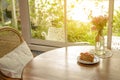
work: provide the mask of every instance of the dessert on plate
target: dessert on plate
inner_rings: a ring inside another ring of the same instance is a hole
[[[92,54],[88,52],[83,52],[85,53],[81,52],[80,55],[80,59],[85,61],[92,62],[94,61],[94,54]]]

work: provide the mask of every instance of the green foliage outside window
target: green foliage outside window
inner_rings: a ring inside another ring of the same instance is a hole
[[[63,26],[63,22],[64,18],[63,13],[64,8],[62,7],[64,7],[62,2],[64,1],[60,0],[55,0],[57,1],[52,0],[55,2],[51,2],[48,0],[39,0],[38,4],[37,5],[37,9],[35,6],[35,1],[33,0],[29,0],[29,5],[30,17],[31,25],[32,31],[31,29],[32,33],[32,37],[42,39],[44,39],[43,35],[42,37],[41,34],[44,30],[47,34],[47,31],[50,26],[51,27],[61,27]]]
[[[68,41],[71,42],[85,42],[83,41],[87,42],[91,42],[89,43],[94,44],[94,40],[95,32],[93,31],[91,31],[91,23],[87,23],[79,22],[76,23],[76,21],[68,21],[67,30]]]
[[[118,10],[115,10],[114,16],[113,19],[113,30],[112,28],[113,32],[113,35],[118,36],[120,36],[120,6]]]
[[[63,5],[62,0],[58,0],[53,3],[51,3],[47,0],[43,1],[45,0],[40,0],[41,2],[40,6],[38,10],[38,15],[36,16],[35,9],[36,8],[32,8],[35,7],[34,1],[32,0],[30,0],[30,5],[29,3],[30,9],[30,16],[32,27],[31,25],[32,30],[30,31],[32,31],[32,35],[34,38],[45,39],[40,33],[43,31],[45,31],[47,33],[48,28],[51,27],[63,27],[64,23],[64,15],[63,17],[64,11],[64,3]],[[86,22],[86,23],[73,20],[67,20],[67,34],[68,42],[82,42],[80,41],[85,42],[83,41],[88,42],[90,42],[90,44],[94,44],[94,38],[96,34],[96,32],[91,30],[92,23],[90,22]],[[119,30],[120,32],[120,19],[119,21],[120,15],[120,11],[118,10],[114,16],[113,30],[113,34],[118,35],[120,35]],[[107,35],[107,25],[104,30],[104,34]],[[35,20],[37,16],[38,20],[38,22],[36,21]],[[46,5],[48,6],[50,7],[46,7]]]

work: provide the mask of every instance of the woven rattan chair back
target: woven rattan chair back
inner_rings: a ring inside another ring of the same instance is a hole
[[[4,28],[0,28],[0,59],[2,57],[14,49],[18,46],[23,42],[23,40],[19,32],[16,30],[12,28],[8,27],[2,27]]]

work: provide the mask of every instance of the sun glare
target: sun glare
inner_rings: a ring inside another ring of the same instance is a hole
[[[68,0],[68,4],[70,4],[68,5],[69,8],[67,12],[68,12],[67,15],[68,19],[77,20],[78,22],[78,20],[82,22],[89,22],[90,21],[90,17],[94,16],[103,15],[107,15],[108,9],[108,1],[106,1],[99,3],[96,1],[84,0],[86,1],[81,1],[75,2],[74,0],[74,4],[71,0],[70,2]],[[72,8],[69,7],[69,5],[71,5],[71,4],[75,6]],[[73,3],[70,3],[71,1]]]

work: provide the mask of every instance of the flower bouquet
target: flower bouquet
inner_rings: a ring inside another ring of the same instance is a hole
[[[98,56],[102,56],[104,53],[104,38],[103,33],[104,25],[105,27],[108,19],[107,16],[96,16],[98,17],[93,17],[92,21],[91,21],[95,28],[96,28],[97,32],[97,34],[95,38],[95,47],[96,53]]]
[[[92,21],[91,21],[94,26],[94,29],[97,29],[98,34],[97,35],[96,37],[98,38],[95,40],[99,41],[99,36],[102,36],[103,34],[102,35],[103,31],[104,27],[105,27],[108,20],[108,18],[109,17],[105,16],[99,15],[101,16],[93,17]]]
[[[101,16],[93,17],[92,20],[93,21],[91,21],[94,26],[95,26],[98,31],[101,30],[103,30],[104,26],[106,26],[106,25],[108,18],[109,17],[105,16],[99,15]]]

